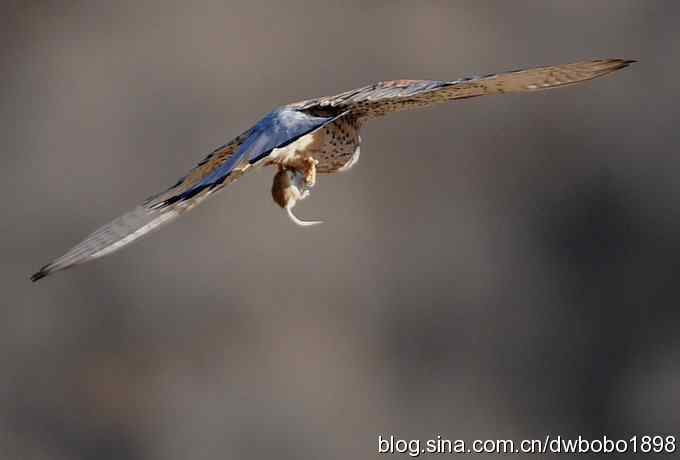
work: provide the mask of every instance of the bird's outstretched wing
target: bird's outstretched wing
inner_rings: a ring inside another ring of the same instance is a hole
[[[476,76],[450,81],[426,80],[397,80],[381,82],[328,97],[324,97],[300,102],[294,106],[305,109],[329,107],[345,109],[358,116],[374,117],[393,112],[414,108],[425,107],[446,101],[495,94],[544,90],[568,85],[596,78],[626,67],[636,61],[617,59],[602,59],[554,66],[531,68],[481,76]]]
[[[36,281],[55,271],[62,270],[111,253],[148,234],[193,208],[229,183],[233,182],[253,166],[258,164],[276,149],[287,145],[333,121],[344,114],[325,117],[312,116],[303,112],[287,109],[282,109],[270,113],[253,127],[223,146],[219,147],[205,158],[185,176],[170,188],[145,200],[143,204],[95,231],[65,254],[44,266],[30,277],[32,281]]]

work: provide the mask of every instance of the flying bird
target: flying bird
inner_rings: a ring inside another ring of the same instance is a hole
[[[291,212],[296,203],[309,195],[316,182],[317,175],[346,171],[356,164],[360,154],[360,128],[369,120],[394,112],[431,106],[435,104],[480,96],[516,92],[531,92],[565,86],[603,76],[627,66],[636,61],[617,59],[603,59],[554,66],[531,68],[449,81],[427,80],[401,80],[385,81],[334,95],[289,104],[272,111],[250,128],[227,143],[217,148],[168,189],[147,199],[134,209],[95,231],[65,254],[44,266],[30,278],[34,282],[50,274],[112,253],[187,212],[249,171],[266,166],[273,166],[276,170],[271,191],[273,200],[286,212],[292,221],[301,226],[315,225],[322,222],[300,220]]]

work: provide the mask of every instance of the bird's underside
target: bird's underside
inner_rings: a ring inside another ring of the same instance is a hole
[[[381,82],[335,95],[293,103],[273,111],[249,129],[226,144],[217,148],[170,188],[149,198],[136,208],[97,230],[65,254],[43,267],[30,278],[35,281],[52,273],[114,252],[188,211],[250,170],[263,166],[273,166],[277,169],[271,191],[274,201],[285,210],[297,224],[306,225],[318,223],[299,221],[291,211],[296,202],[308,196],[316,181],[316,173],[332,173],[346,170],[355,164],[359,156],[360,129],[367,120],[403,110],[426,107],[453,100],[513,92],[529,92],[565,86],[599,77],[628,66],[635,61],[608,59],[520,70],[450,81],[422,80],[398,80]]]

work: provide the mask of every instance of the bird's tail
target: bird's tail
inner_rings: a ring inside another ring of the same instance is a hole
[[[180,206],[168,207],[161,209],[150,209],[144,206],[139,206],[133,210],[119,217],[91,234],[65,254],[44,266],[30,277],[34,282],[56,271],[62,270],[87,261],[98,258],[116,251],[159,228],[179,216],[185,209]]]

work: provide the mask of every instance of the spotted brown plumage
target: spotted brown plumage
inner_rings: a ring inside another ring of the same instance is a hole
[[[426,107],[453,100],[496,94],[539,91],[573,84],[606,75],[629,65],[634,61],[618,59],[605,59],[553,66],[532,68],[449,81],[441,80],[400,80],[384,81],[334,95],[292,103],[273,111],[249,129],[226,144],[216,149],[171,187],[149,198],[136,208],[95,231],[65,254],[44,266],[30,278],[35,281],[51,273],[110,254],[155,230],[193,208],[254,167],[274,166],[278,169],[272,189],[275,202],[287,211],[295,222],[302,225],[319,223],[299,221],[291,212],[294,204],[308,195],[316,180],[316,173],[333,173],[349,169],[359,158],[361,138],[359,132],[367,120],[403,110]]]
[[[386,81],[344,92],[334,96],[318,98],[300,102],[292,105],[301,109],[326,108],[350,109],[352,113],[360,117],[371,118],[411,108],[424,107],[452,100],[510,92],[521,92],[543,90],[580,82],[599,77],[628,66],[635,61],[618,59],[603,59],[553,66],[524,69],[476,77],[468,77],[451,81],[429,80],[400,80]]]
[[[362,119],[352,114],[348,114],[321,129],[318,135],[322,140],[316,150],[311,152],[313,157],[318,160],[317,171],[326,174],[345,170],[352,164],[352,160],[358,153],[360,141],[361,141],[359,133],[362,123]]]

